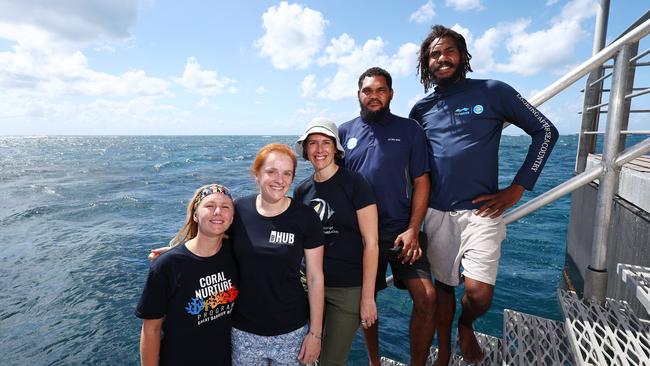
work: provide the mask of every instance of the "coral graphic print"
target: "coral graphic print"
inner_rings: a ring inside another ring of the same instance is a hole
[[[198,325],[214,320],[231,313],[239,290],[232,284],[232,280],[226,277],[223,271],[218,273],[209,275],[199,279],[199,287],[195,292],[195,296],[190,299],[185,308],[186,312],[192,316],[196,316],[197,324]]]

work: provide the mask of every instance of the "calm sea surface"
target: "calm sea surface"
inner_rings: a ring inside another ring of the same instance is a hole
[[[256,192],[256,188],[248,169],[257,149],[267,143],[276,141],[290,143],[296,139],[292,136],[263,137],[259,136],[148,137],[0,137],[0,241],[3,247],[0,253],[0,351],[3,365],[94,364],[128,365],[139,363],[138,343],[141,321],[133,315],[149,265],[146,257],[150,249],[166,245],[183,220],[186,201],[199,185],[217,181],[226,184],[238,196]],[[501,334],[504,307],[556,319],[560,315],[555,293],[563,268],[568,217],[569,199],[566,197],[508,227],[508,236],[504,244],[494,303],[489,313],[476,322],[476,330],[493,335]],[[380,332],[382,355],[403,361],[408,359],[408,321],[411,305],[407,292],[389,288],[379,294]],[[560,183],[572,175],[577,137],[564,135],[560,140],[533,192],[526,192],[526,200]],[[504,136],[501,143],[500,180],[502,186],[509,184],[527,151],[530,138]],[[360,365],[366,362],[362,340],[358,334],[351,353],[350,364]],[[311,168],[308,163],[300,161],[296,181],[306,178]]]

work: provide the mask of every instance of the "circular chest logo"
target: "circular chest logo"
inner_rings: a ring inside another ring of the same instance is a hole
[[[476,105],[473,107],[473,111],[475,114],[479,114],[483,113],[484,109],[482,105],[478,104],[480,105]]]
[[[349,149],[354,149],[357,145],[358,140],[355,138],[350,138],[347,142],[346,147]]]

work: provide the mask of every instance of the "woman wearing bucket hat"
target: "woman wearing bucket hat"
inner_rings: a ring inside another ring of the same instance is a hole
[[[301,182],[294,191],[294,198],[313,208],[320,217],[325,237],[325,252],[323,262],[323,269],[325,277],[325,318],[323,338],[320,360],[320,365],[345,365],[352,342],[359,324],[366,328],[371,326],[377,319],[375,299],[375,284],[378,256],[378,227],[377,208],[372,188],[361,175],[338,165],[336,161],[343,158],[344,150],[339,140],[336,123],[324,118],[316,118],[308,124],[303,135],[296,142],[295,151],[314,166],[314,174]]]

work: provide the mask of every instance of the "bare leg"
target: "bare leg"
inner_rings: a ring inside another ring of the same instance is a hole
[[[484,355],[479,345],[473,332],[473,322],[479,317],[486,313],[489,308],[490,308],[493,296],[494,286],[478,281],[469,278],[465,278],[465,292],[462,301],[463,310],[459,319],[458,329],[460,340],[461,350],[464,360],[469,363],[478,363],[483,359]]]
[[[365,343],[367,351],[369,363],[370,366],[380,366],[379,350],[378,333],[378,323],[379,319],[371,326],[367,329],[363,328],[364,336]]]
[[[438,356],[433,366],[444,366],[448,365],[451,354],[451,329],[456,307],[455,294],[455,288],[435,280],[436,302],[436,311],[435,315],[439,346]]]
[[[413,301],[413,308],[409,327],[411,360],[410,365],[418,366],[420,365],[424,366],[429,353],[435,328],[434,320],[435,304],[435,292],[432,281],[428,279],[417,278],[404,281]]]

